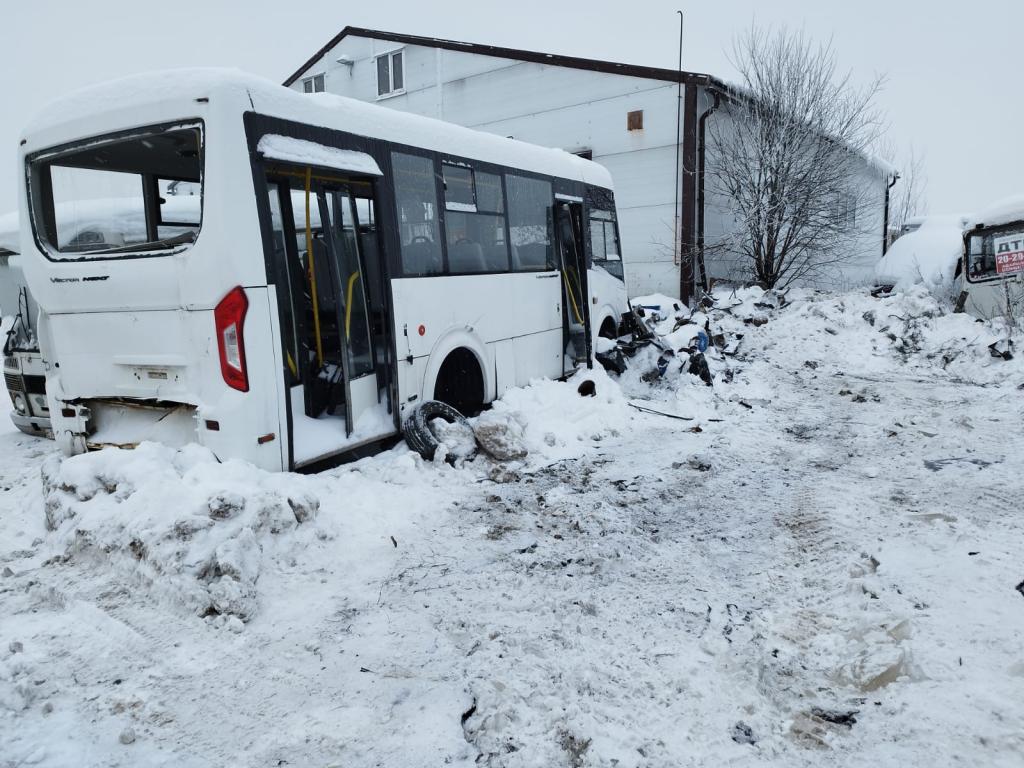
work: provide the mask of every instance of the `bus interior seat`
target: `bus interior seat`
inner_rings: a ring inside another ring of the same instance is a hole
[[[414,240],[402,245],[402,256],[404,271],[409,274],[423,275],[441,273],[440,251],[435,242],[428,240]]]
[[[367,292],[371,309],[375,313],[379,313],[383,306],[383,293],[381,281],[380,257],[377,233],[373,231],[361,232],[359,237],[364,267],[367,274],[364,277]]]
[[[449,248],[449,267],[451,272],[456,273],[480,272],[488,271],[481,244],[467,240],[460,240]]]

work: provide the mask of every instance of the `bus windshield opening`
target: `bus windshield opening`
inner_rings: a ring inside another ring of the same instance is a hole
[[[202,134],[200,125],[152,128],[121,138],[93,141],[70,150],[29,159],[32,222],[36,238],[52,259],[104,258],[143,252],[173,252],[189,246],[199,233],[202,215]]]
[[[995,231],[979,231],[970,233],[967,239],[966,259],[969,281],[974,281],[1012,277],[1024,274],[1024,229],[1018,225],[1001,228]]]

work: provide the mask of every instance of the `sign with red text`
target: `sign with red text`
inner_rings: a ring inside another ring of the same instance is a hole
[[[1024,233],[994,238],[993,245],[997,274],[1011,274],[1024,272]]]

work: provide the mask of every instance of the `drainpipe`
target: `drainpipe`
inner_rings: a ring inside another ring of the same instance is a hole
[[[891,181],[887,186],[885,192],[884,218],[883,229],[883,239],[882,256],[886,256],[888,244],[888,231],[890,211],[890,191],[900,177],[898,172],[894,172]]]
[[[697,247],[699,262],[700,279],[703,287],[707,290],[708,284],[705,266],[705,209],[705,179],[706,127],[706,120],[719,108],[721,95],[718,91],[708,89],[714,98],[713,104],[701,114],[698,123],[699,140],[700,144],[698,154],[698,183],[697,206]]]
[[[681,213],[679,204],[680,190],[680,144],[682,140],[681,133],[682,87],[682,55],[684,19],[682,11],[676,11],[680,16],[679,56],[677,72],[677,107],[675,145],[675,196],[673,212],[674,219],[673,228],[673,261],[675,265],[681,266],[682,256],[682,245],[680,237],[680,229]]]

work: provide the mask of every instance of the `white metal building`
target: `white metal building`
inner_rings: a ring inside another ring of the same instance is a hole
[[[735,265],[716,262],[709,251],[706,261],[703,246],[730,229],[732,219],[726,203],[705,198],[703,168],[715,160],[703,156],[709,121],[729,119],[727,110],[716,108],[727,86],[709,75],[346,27],[290,76],[283,84],[303,92],[332,92],[587,156],[608,168],[614,179],[629,294],[659,292],[688,298],[696,279],[735,277]],[[842,278],[851,283],[867,278],[883,251],[890,168],[865,162],[863,182],[871,188],[878,207],[858,211],[860,240]]]

